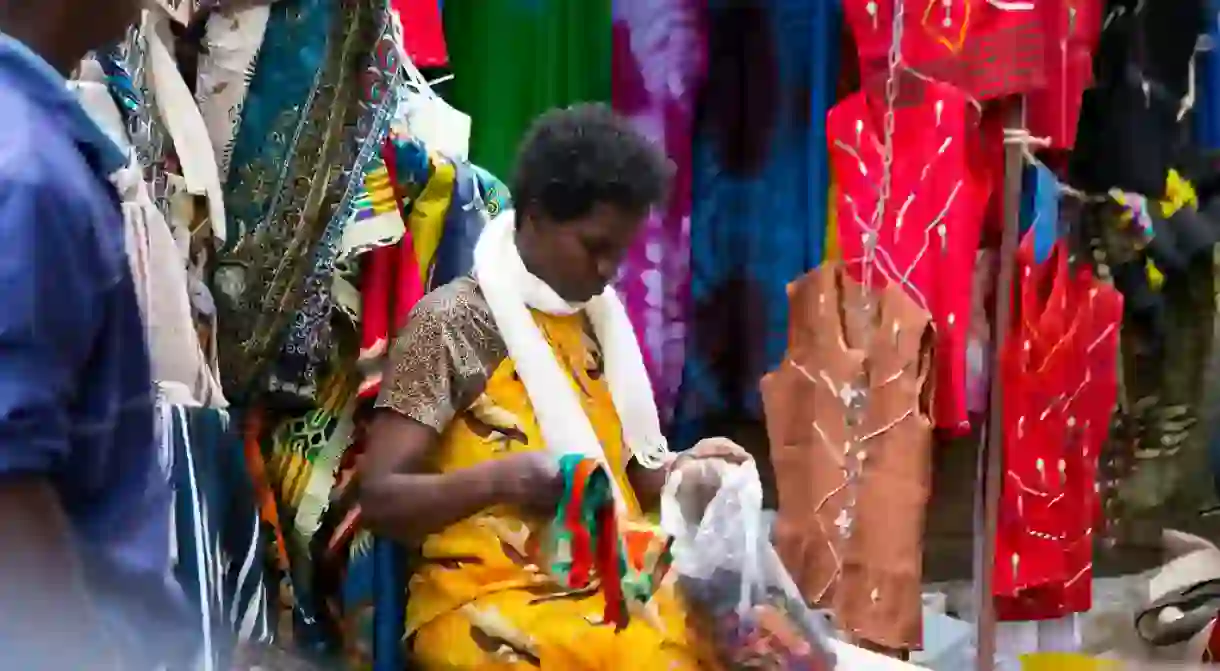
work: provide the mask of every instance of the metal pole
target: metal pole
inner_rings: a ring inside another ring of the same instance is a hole
[[[996,285],[994,331],[988,416],[980,482],[983,506],[981,537],[975,542],[981,544],[979,574],[976,584],[977,622],[977,655],[976,668],[980,671],[991,671],[995,668],[996,618],[992,588],[994,577],[996,535],[998,524],[1000,491],[1003,479],[1003,398],[1001,358],[1005,339],[1010,329],[1015,262],[1018,241],[1023,162],[1022,146],[1009,142],[1005,144],[1003,225]],[[1022,129],[1024,98],[1014,97],[1002,103],[1005,129]]]

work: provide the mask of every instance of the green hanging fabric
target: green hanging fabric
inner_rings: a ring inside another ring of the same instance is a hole
[[[611,0],[445,0],[444,23],[454,80],[448,86],[448,102],[473,118],[469,159],[493,173],[506,177],[512,174],[513,158],[525,130],[536,116],[549,109],[581,102],[610,102],[611,93]]]
[[[579,454],[569,454],[560,459],[560,472],[564,485],[564,493],[551,527],[549,573],[567,589],[580,590],[597,583],[605,599],[604,621],[621,629],[627,625],[632,604],[646,605],[661,584],[672,563],[672,538],[658,529],[629,522],[616,514],[611,474],[602,463]]]

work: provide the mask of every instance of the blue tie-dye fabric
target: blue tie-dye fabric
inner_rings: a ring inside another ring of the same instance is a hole
[[[1214,47],[1210,50],[1201,52],[1196,55],[1198,66],[1197,98],[1195,108],[1194,130],[1196,143],[1205,149],[1220,149],[1220,51]],[[1220,0],[1209,0],[1207,5],[1209,19],[1207,26],[1207,34],[1214,45],[1220,44]]]
[[[839,24],[837,3],[820,0],[763,0],[752,3],[713,0],[710,11],[709,72],[702,119],[694,140],[694,197],[691,230],[692,310],[682,385],[672,433],[674,447],[687,448],[714,424],[754,420],[760,416],[759,378],[782,359],[787,343],[787,284],[822,262],[827,207],[828,167],[825,146],[825,115],[836,84]]]

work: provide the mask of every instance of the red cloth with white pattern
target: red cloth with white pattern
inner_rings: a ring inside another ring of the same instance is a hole
[[[1051,619],[1091,608],[1092,562],[1092,531],[1099,518],[1099,499],[1096,487],[1098,455],[1108,432],[1110,416],[1117,398],[1118,333],[1122,315],[1122,297],[1116,290],[1094,278],[1089,267],[1072,268],[1063,242],[1059,242],[1047,262],[1034,262],[1033,231],[1025,236],[1018,252],[1013,324],[1002,353],[1004,420],[1004,475],[997,532],[993,594],[1001,621]]]
[[[835,205],[843,260],[853,274],[861,279],[866,235],[875,234],[877,251],[872,270],[874,284],[898,282],[932,315],[936,326],[936,383],[932,414],[937,427],[959,432],[969,429],[965,382],[972,279],[983,216],[992,182],[982,159],[977,111],[966,94],[951,85],[912,79],[903,81],[903,98],[919,100],[895,109],[890,199],[884,203],[881,219],[874,222],[882,173],[885,101],[861,91],[840,102],[828,113],[827,130],[831,166],[837,188]]]
[[[925,75],[956,85],[980,101],[1013,94],[1026,94],[1026,126],[1034,136],[1049,138],[1054,148],[1073,147],[1082,94],[1092,81],[1092,59],[1100,34],[1103,0],[905,0],[902,49],[903,63]],[[872,84],[886,75],[893,30],[894,0],[843,0],[844,14],[854,36],[860,61],[861,80]]]
[[[1069,149],[1074,146],[1083,93],[1093,82],[1092,62],[1100,37],[1103,7],[1102,0],[1040,0],[1039,9],[1045,26],[1046,70],[1046,85],[1027,94],[1025,125],[1033,136],[1049,139],[1052,148]]]
[[[904,0],[902,56],[904,62],[924,74],[956,85],[979,100],[1034,90],[1046,84],[1046,35],[1041,14],[1033,2],[1002,2],[998,0]],[[885,76],[893,32],[894,0],[843,0],[844,15],[853,32],[860,58],[861,81]],[[1035,0],[1040,4],[1060,2],[1064,0]]]
[[[404,49],[416,67],[421,69],[428,68],[444,67],[448,65],[447,47],[444,36],[442,14],[437,0],[391,0],[391,7],[398,14],[403,30]]]

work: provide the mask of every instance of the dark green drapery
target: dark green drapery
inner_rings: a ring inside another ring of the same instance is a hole
[[[472,118],[471,160],[508,181],[518,143],[532,120],[547,109],[585,101],[610,102],[611,90],[611,0],[444,0],[444,22],[454,80],[448,84],[446,99]]]

